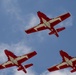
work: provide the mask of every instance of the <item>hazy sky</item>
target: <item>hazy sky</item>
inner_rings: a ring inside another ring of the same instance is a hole
[[[60,57],[59,51],[62,50],[66,51],[70,55],[74,57],[75,55],[76,57],[76,33],[75,35],[76,29],[76,11],[75,9],[76,5],[76,1],[74,0],[0,0],[0,52],[0,63],[4,63],[7,59],[6,54],[5,56],[4,49],[8,48],[7,49],[13,52],[17,55],[22,55],[35,50],[37,53],[37,55],[26,62],[22,64],[25,65],[27,63],[33,63],[34,65],[34,66],[26,70],[29,72],[26,75],[52,75],[56,74],[61,75],[67,75],[67,74],[71,75],[76,75],[76,73],[72,73],[72,74],[69,72],[71,70],[61,70],[64,72],[59,71],[50,73],[47,71],[47,67],[48,68],[61,62],[62,60],[61,55]],[[39,24],[39,19],[37,15],[37,11],[40,11],[46,14],[49,18],[53,18],[65,13],[68,12],[71,14],[71,17],[67,19],[58,25],[56,28],[63,26],[67,27],[65,28],[67,29],[59,33],[59,38],[58,38],[54,35],[49,36],[48,34],[50,31],[48,30],[35,33],[28,35],[23,31],[34,26],[38,24]],[[25,75],[23,72],[18,72],[17,69],[16,71],[17,67],[14,67],[10,68],[3,70],[0,71],[1,74],[0,75]]]

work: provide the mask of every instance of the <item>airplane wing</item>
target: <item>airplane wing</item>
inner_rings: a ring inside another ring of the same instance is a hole
[[[71,16],[70,13],[66,13],[64,14],[59,16],[53,19],[56,19],[54,20],[59,19],[51,24],[53,26],[54,26],[63,21]]]
[[[46,19],[46,21],[52,20],[49,18],[43,13],[39,11],[38,10],[37,14],[40,20],[40,24],[43,23],[42,18]]]
[[[21,70],[26,73],[27,73],[26,69],[23,69],[25,68],[21,65],[20,65],[17,70],[20,71]]]
[[[20,56],[17,58],[15,59],[19,62],[17,63],[21,63],[31,58],[37,54],[34,50],[33,52],[26,54],[22,56]]]
[[[66,19],[71,16],[70,13],[66,13],[60,16],[58,17],[60,17],[62,21]]]
[[[47,26],[46,28],[44,24],[38,24],[38,25],[27,30],[24,31],[28,34],[36,32],[43,30],[48,29]]]
[[[69,67],[67,63],[65,62],[63,62],[59,64],[50,68],[48,68],[48,71],[51,72],[62,69],[67,68]]]
[[[10,61],[8,61],[0,65],[0,69],[8,68],[14,66],[14,64]]]
[[[42,18],[46,20],[47,21],[52,20],[49,18],[43,13],[39,11],[37,13],[40,20],[40,24],[38,24],[38,25],[27,30],[24,31],[27,33],[27,34],[37,32],[43,30],[48,29],[43,23]]]

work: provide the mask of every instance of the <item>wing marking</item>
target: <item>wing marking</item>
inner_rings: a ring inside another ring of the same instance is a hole
[[[71,59],[71,61],[76,61],[76,58],[72,58],[74,59]]]
[[[69,65],[65,62],[63,62],[56,66],[58,69],[61,69],[59,68],[65,65]]]
[[[10,61],[8,61],[3,64],[1,65],[4,67],[9,66],[7,65],[14,64]]]
[[[38,28],[44,27],[44,24],[40,24],[34,27],[34,28],[37,32],[38,30]]]
[[[15,59],[18,61],[19,61],[25,58],[28,59],[28,56],[26,55],[24,56],[20,56],[17,58]]]

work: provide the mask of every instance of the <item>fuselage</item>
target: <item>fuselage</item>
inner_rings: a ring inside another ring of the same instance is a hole
[[[48,21],[43,18],[42,19],[44,26],[50,28],[51,29],[52,28],[51,23],[52,23],[58,20],[61,21],[61,18],[57,17],[59,18],[54,18]]]
[[[65,61],[67,64],[68,65],[75,69],[76,69],[76,58],[69,59],[65,57],[64,56]]]
[[[73,67],[73,63],[72,60],[67,59],[69,58],[64,57],[65,62],[70,66]]]
[[[34,29],[37,31],[37,29],[43,26],[48,28],[49,30],[53,31],[54,30],[56,32],[54,29],[54,26],[53,28],[52,24],[57,21],[61,21],[61,18],[57,17],[59,18],[54,18],[48,21],[46,19],[42,18],[43,23],[40,24],[35,27]],[[54,23],[54,25],[55,25],[55,24]]]
[[[15,59],[17,58],[14,58],[10,56],[9,55],[10,61],[13,63],[11,64],[19,65],[17,60]]]

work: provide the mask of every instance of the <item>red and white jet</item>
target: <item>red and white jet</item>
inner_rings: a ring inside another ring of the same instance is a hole
[[[60,53],[61,57],[62,55],[62,59],[63,61],[59,64],[50,68],[48,68],[49,73],[50,72],[62,69],[70,67],[74,69],[71,70],[71,72],[75,72],[76,70],[76,57],[72,57],[70,56],[65,52],[61,50]]]
[[[69,17],[70,17],[70,13],[66,13],[60,16],[55,18],[50,18],[52,19],[49,18],[43,13],[39,11],[37,12],[39,19],[40,17],[40,24],[38,24],[38,25],[27,30],[24,31],[28,34],[35,32],[37,32],[43,30],[48,29],[52,32],[49,33],[49,35],[54,34],[58,37],[59,37],[58,32],[59,32],[65,29],[65,27],[63,27],[55,29],[54,26],[61,22]]]
[[[36,55],[37,53],[34,51],[30,53],[20,56],[17,56],[15,55],[11,52],[7,50],[5,50],[5,53],[8,58],[8,59],[9,60],[4,63],[0,65],[0,69],[3,69],[15,66],[17,66],[19,68],[16,70],[20,71],[18,70],[23,70],[26,74],[27,72],[25,69],[30,67],[34,65],[32,63],[30,64],[24,65],[24,67],[20,64],[27,60]]]

